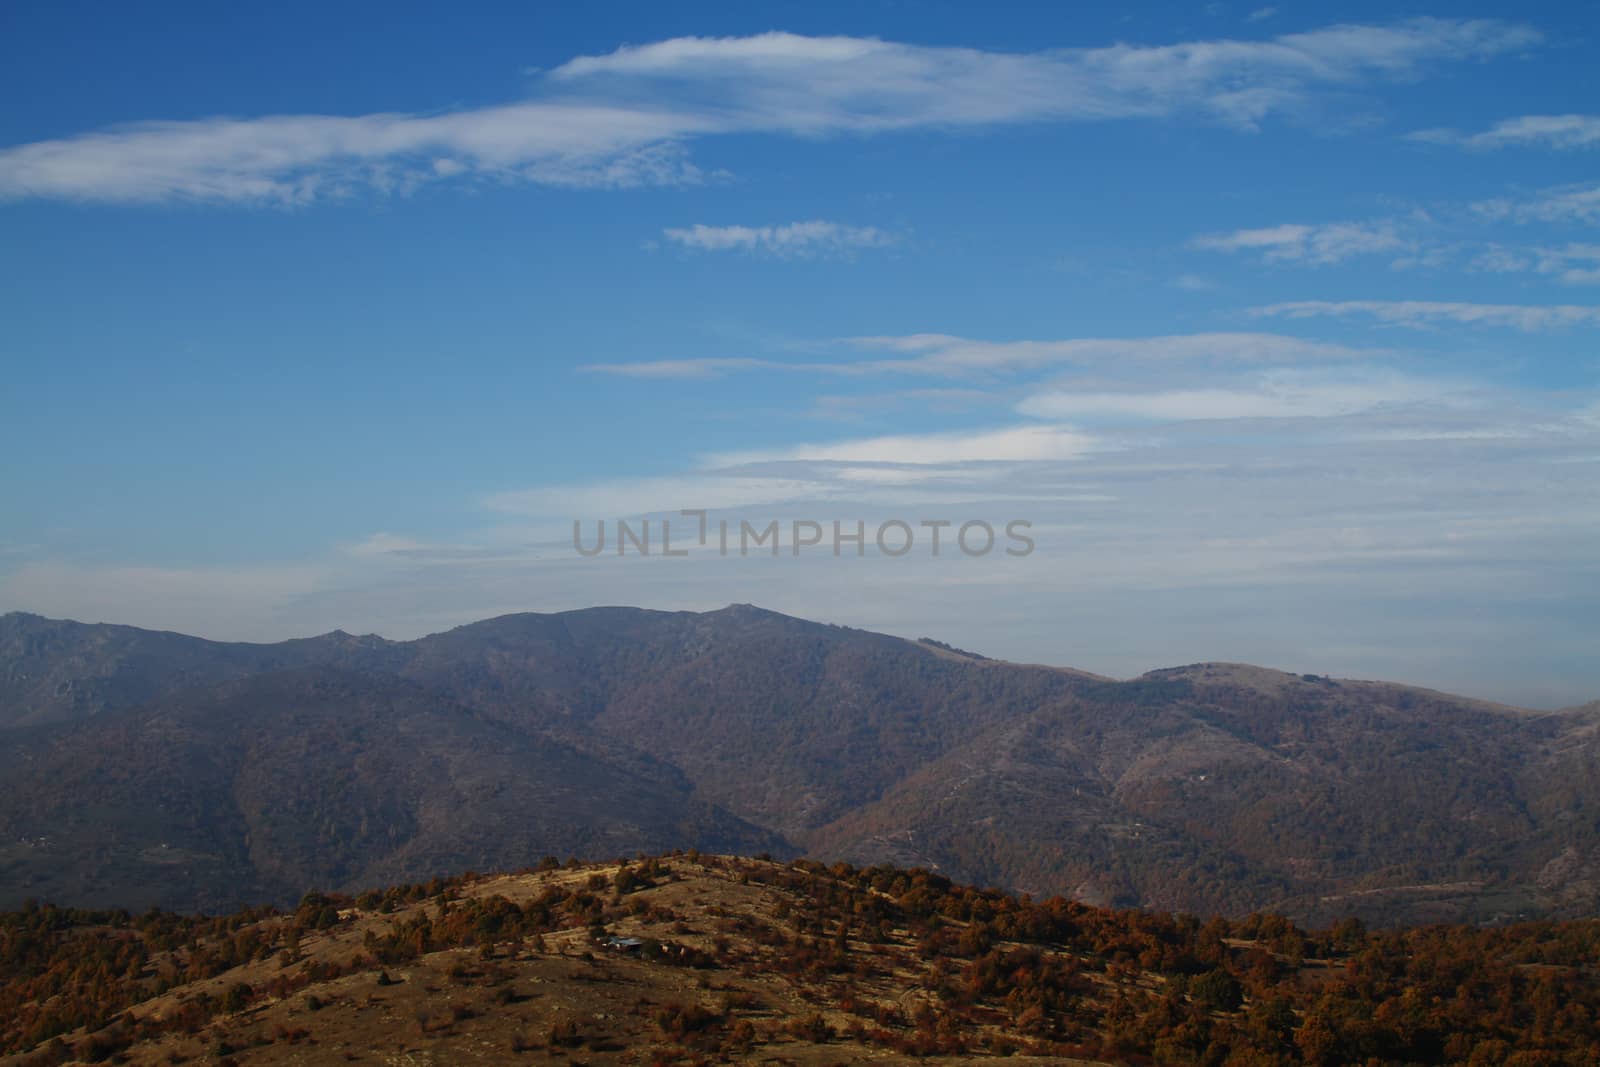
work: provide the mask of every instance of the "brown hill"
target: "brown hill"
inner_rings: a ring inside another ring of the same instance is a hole
[[[162,914],[69,913],[43,907],[0,916],[0,1067],[44,1067],[65,1062],[268,1064],[526,1062],[633,1064],[1048,1063],[1591,1063],[1600,994],[1600,925],[1594,921],[1499,928],[1440,928],[1376,935],[1351,922],[1307,933],[1272,915],[1211,922],[1146,912],[1119,912],[964,888],[927,872],[679,855],[623,863],[550,865],[521,874],[452,879],[340,899],[312,894],[291,914],[248,913],[213,921]]]
[[[340,633],[267,645],[215,642],[170,632],[151,631],[129,626],[55,620],[25,613],[0,614],[0,728],[69,722],[131,707],[189,688],[278,670],[317,664],[372,664],[390,644],[375,636],[359,638]]]
[[[97,906],[139,908],[174,901],[191,908],[231,910],[244,904],[297,899],[307,886],[362,887],[431,876],[454,866],[501,867],[547,853],[609,855],[697,844],[756,852],[783,845],[781,839],[694,798],[691,787],[673,769],[636,758],[615,761],[548,736],[519,731],[404,680],[351,674],[330,668],[301,668],[184,692],[141,710],[99,717],[64,729],[17,731],[0,756],[0,775],[13,785],[0,805],[1,856],[10,893]]]

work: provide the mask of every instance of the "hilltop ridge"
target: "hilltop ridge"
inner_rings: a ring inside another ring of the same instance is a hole
[[[1309,932],[1268,914],[1230,922],[1039,901],[959,885],[928,871],[780,862],[693,853],[589,863],[547,861],[520,873],[455,877],[343,897],[310,892],[293,911],[208,919],[33,909],[0,916],[0,1067],[45,1067],[63,1062],[294,1064],[342,1063],[579,1062],[594,1064],[772,1062],[818,1067],[848,1062],[956,1064],[1486,1062],[1514,1047],[1552,1065],[1589,1063],[1600,985],[1591,967],[1600,939],[1597,923],[1531,924],[1511,929],[1443,928],[1373,935],[1356,922]],[[110,975],[84,964],[112,958]]]

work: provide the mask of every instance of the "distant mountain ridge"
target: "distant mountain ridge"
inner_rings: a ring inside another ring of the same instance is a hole
[[[347,890],[467,868],[521,867],[547,853],[598,857],[689,847],[928,865],[963,880],[1106,903],[1206,912],[1274,908],[1313,922],[1349,911],[1382,921],[1600,914],[1600,705],[1537,713],[1389,683],[1338,680],[1233,664],[1193,664],[1119,681],[1072,670],[994,661],[929,640],[913,641],[736,606],[704,613],[618,608],[503,616],[404,643],[337,633],[275,644],[231,644],[131,627],[68,622],[15,613],[0,617],[0,906],[34,895],[67,904],[220,908],[295,897],[307,887]]]

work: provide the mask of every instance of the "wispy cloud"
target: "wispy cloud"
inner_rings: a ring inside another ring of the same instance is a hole
[[[1537,31],[1501,21],[1421,18],[1384,25],[1342,25],[1260,41],[1228,40],[1015,53],[914,45],[860,38],[769,33],[743,38],[680,38],[574,59],[537,79],[530,100],[433,114],[298,115],[143,122],[0,149],[0,198],[50,198],[112,202],[186,200],[295,204],[371,190],[396,192],[439,181],[491,180],[594,187],[693,182],[701,175],[685,154],[688,142],[716,135],[756,133],[814,136],[1029,122],[1080,122],[1198,115],[1243,129],[1302,108],[1319,93],[1345,93],[1377,82],[1413,79],[1438,63],[1491,56],[1537,43]]]
[[[1258,254],[1265,262],[1286,262],[1319,265],[1335,263],[1355,256],[1397,252],[1411,246],[1400,236],[1392,222],[1341,222],[1311,225],[1303,224],[1284,224],[1265,228],[1243,229],[1227,233],[1203,235],[1192,240],[1191,247],[1209,251]]]
[[[1538,261],[1536,269],[1541,273],[1553,275],[1563,283],[1580,285],[1600,284],[1600,244],[1570,243],[1564,246],[1555,248],[1542,248],[1537,251]]]
[[[718,226],[699,224],[684,228],[669,228],[662,231],[665,238],[684,247],[700,251],[737,251],[762,253],[782,258],[804,258],[848,255],[858,250],[885,247],[897,242],[896,236],[876,227],[853,226],[825,220],[811,220],[779,225],[749,226],[738,225]]]
[[[1370,317],[1386,323],[1418,327],[1444,322],[1460,324],[1510,327],[1529,332],[1581,325],[1600,324],[1600,307],[1569,305],[1510,305],[1461,302],[1401,301],[1294,301],[1253,308],[1250,314],[1261,317],[1309,318],[1314,317]]]
[[[1515,273],[1528,270],[1535,263],[1526,250],[1510,248],[1498,243],[1492,243],[1471,256],[1468,265],[1468,270],[1490,273]]]
[[[645,92],[705,82],[739,90],[732,120],[749,128],[776,126],[803,133],[865,132],[933,125],[970,125],[1043,120],[1075,121],[1164,116],[1200,110],[1227,121],[1248,124],[1297,104],[1319,88],[1345,88],[1383,78],[1410,77],[1432,62],[1498,54],[1539,41],[1537,31],[1495,20],[1415,19],[1384,26],[1343,25],[1261,41],[1228,40],[1001,54],[966,48],[916,46],[867,38],[816,38],[776,32],[748,38],[683,38],[574,60],[553,73],[558,82],[587,85],[597,79],[626,79]]]
[[[901,374],[940,377],[957,377],[1018,372],[1059,365],[1118,366],[1129,364],[1268,364],[1367,359],[1382,353],[1375,350],[1307,340],[1281,334],[1257,332],[1219,332],[1138,338],[991,341],[940,334],[851,337],[839,343],[856,350],[893,353],[893,358],[783,362],[763,359],[715,358],[589,364],[583,370],[632,377],[683,378],[711,377],[737,370],[776,370],[846,376]]]
[[[361,541],[344,546],[346,553],[356,558],[383,558],[393,556],[402,556],[420,551],[427,550],[430,546],[423,542],[410,538],[381,531],[370,535]]]
[[[1470,390],[1433,379],[1422,379],[1383,369],[1359,368],[1341,372],[1282,370],[1269,371],[1230,386],[1175,389],[1149,389],[1112,392],[1053,390],[1030,397],[1018,406],[1022,414],[1053,419],[1123,419],[1161,421],[1182,421],[1269,418],[1320,418],[1352,415],[1417,406],[1456,406],[1470,396]]]
[[[690,115],[572,101],[523,103],[431,116],[384,114],[349,117],[307,115],[130,124],[67,139],[26,144],[0,151],[0,198],[42,197],[98,201],[196,200],[291,203],[343,197],[359,190],[403,191],[428,182],[470,176],[576,186],[624,186],[698,181],[699,175],[674,140],[706,129]]]
[[[1055,461],[1075,459],[1103,446],[1092,437],[1068,427],[1031,425],[980,431],[895,435],[822,443],[801,444],[779,448],[720,453],[705,457],[709,466],[728,467],[796,460],[881,464],[950,464],[1005,461]]]
[[[1511,147],[1541,147],[1557,149],[1590,148],[1600,146],[1600,116],[1576,114],[1559,115],[1532,115],[1503,120],[1483,131],[1467,134],[1451,129],[1433,129],[1418,131],[1409,135],[1410,139],[1432,143],[1453,145],[1476,150],[1487,150]]]
[[[985,341],[938,334],[853,338],[856,345],[908,354],[907,358],[868,361],[857,366],[876,372],[904,372],[948,375],[988,371],[1033,369],[1057,364],[1118,366],[1132,363],[1179,364],[1295,363],[1305,361],[1354,359],[1370,356],[1372,352],[1273,333],[1220,332],[1136,338],[1094,338],[1051,341]]]
[[[1600,223],[1600,185],[1586,185],[1578,184],[1547,189],[1521,198],[1501,197],[1480,201],[1472,206],[1480,215],[1491,220],[1510,220],[1520,222],[1538,222],[1565,223],[1569,222]]]
[[[659,477],[605,480],[585,485],[544,487],[495,493],[484,499],[485,506],[494,512],[535,517],[620,516],[673,512],[686,508],[714,509],[755,506],[826,495],[830,485],[823,481],[797,476],[733,473],[718,470]]]

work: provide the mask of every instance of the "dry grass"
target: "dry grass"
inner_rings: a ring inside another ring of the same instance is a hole
[[[926,988],[930,971],[901,930],[881,944],[850,943],[858,973],[816,978],[784,973],[771,948],[738,931],[784,926],[804,904],[779,887],[741,882],[736,869],[673,858],[670,877],[626,897],[631,915],[607,924],[609,934],[653,939],[719,956],[720,965],[695,969],[621,954],[593,943],[589,929],[576,926],[543,935],[542,944],[502,942],[426,953],[400,966],[370,967],[329,980],[312,982],[281,998],[259,998],[234,1014],[218,1014],[195,1033],[172,1032],[136,1043],[112,1059],[130,1064],[343,1064],[562,1063],[572,1065],[749,1062],[804,1067],[863,1062],[950,1064],[986,1059],[1009,1047],[1012,1064],[1069,1062],[1021,1055],[1030,1045],[997,1018],[970,1028],[968,1056],[913,1058],[887,1048],[874,1008],[892,1008],[907,1020],[938,1005]],[[364,958],[365,940],[437,902],[427,901],[386,914],[346,908],[337,927],[301,938],[301,958],[287,965],[275,955],[169,991],[132,1008],[135,1020],[171,1020],[182,1004],[202,993],[219,999],[240,982],[258,988],[313,961],[344,966]],[[579,868],[486,878],[465,884],[459,896],[529,902],[554,884],[579,889],[596,876],[615,877],[617,865],[586,865]],[[17,1067],[26,1057],[0,1058],[0,1067]],[[64,1037],[75,1048],[88,1036],[79,1032]]]

